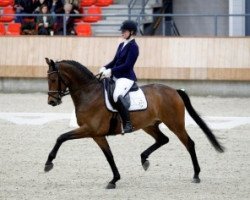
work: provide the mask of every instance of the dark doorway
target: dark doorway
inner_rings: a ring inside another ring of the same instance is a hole
[[[250,36],[250,16],[246,16],[245,21],[245,34],[246,36]],[[246,2],[245,9],[246,7],[246,14],[250,14],[250,1],[248,0],[244,1]]]
[[[144,35],[169,35],[167,36],[174,35],[179,35],[179,33],[172,18],[173,17],[165,17],[159,16],[161,17],[154,17],[153,22],[149,24],[144,26]],[[153,12],[155,14],[172,14],[173,12],[173,0],[163,0],[162,3],[162,7],[158,8],[155,8]]]

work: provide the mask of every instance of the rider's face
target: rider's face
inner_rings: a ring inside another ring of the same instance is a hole
[[[124,39],[128,39],[130,35],[130,31],[126,30],[123,30],[122,32],[122,36]]]

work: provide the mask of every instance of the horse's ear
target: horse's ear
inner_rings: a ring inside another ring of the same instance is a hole
[[[50,60],[47,58],[45,58],[46,62],[49,66],[51,65]]]
[[[50,60],[50,66],[52,66],[52,69],[55,70],[56,70],[56,66],[54,61],[51,59]]]
[[[52,70],[56,70],[55,62],[51,59],[47,58],[45,58],[46,61],[50,68],[52,68]]]
[[[51,58],[50,60],[50,64],[54,67],[55,67],[55,63]]]

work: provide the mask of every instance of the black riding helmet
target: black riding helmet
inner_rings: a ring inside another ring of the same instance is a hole
[[[125,31],[127,30],[131,32],[132,31],[133,31],[133,35],[136,35],[137,33],[137,23],[131,20],[127,20],[123,22],[120,28],[120,31]]]

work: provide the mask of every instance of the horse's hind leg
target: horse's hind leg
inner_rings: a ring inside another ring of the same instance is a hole
[[[200,181],[199,177],[200,169],[196,154],[195,148],[195,144],[191,138],[189,136],[186,131],[184,127],[184,125],[183,126],[179,125],[180,126],[176,125],[175,127],[182,127],[184,128],[177,128],[179,129],[169,127],[171,131],[173,131],[184,145],[189,153],[191,157],[194,169],[194,173],[193,182],[195,183],[199,183]]]
[[[147,149],[141,154],[141,162],[144,169],[145,170],[147,170],[149,166],[149,161],[147,159],[151,153],[152,153],[159,148],[165,144],[168,143],[169,139],[169,138],[162,133],[159,128],[159,122],[158,122],[152,126],[147,127],[143,129],[146,132],[150,135],[155,139],[155,143]]]
[[[192,139],[188,136],[188,142],[187,147],[186,147],[191,157],[194,168],[194,173],[193,182],[195,183],[199,183],[200,181],[199,175],[200,171],[200,169],[196,154],[195,148],[195,144]]]

